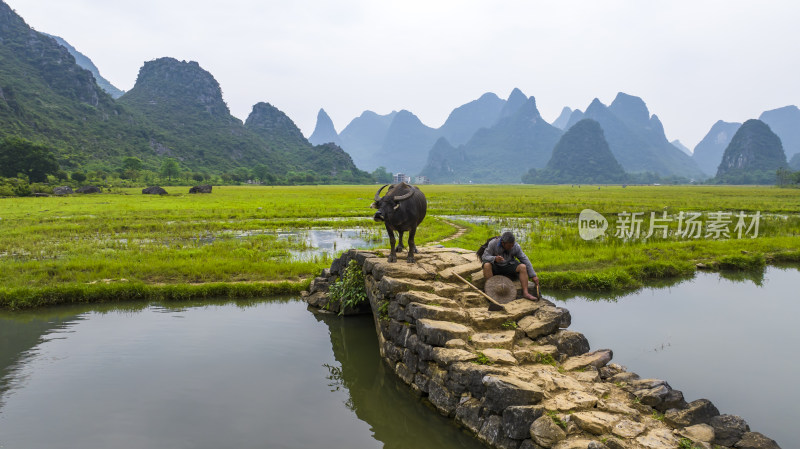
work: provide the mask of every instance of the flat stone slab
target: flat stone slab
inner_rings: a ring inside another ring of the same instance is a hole
[[[485,307],[479,307],[466,309],[470,319],[470,323],[475,329],[482,330],[495,330],[500,328],[505,323],[512,321],[512,317],[507,313],[500,311],[488,311],[488,300]]]
[[[541,447],[549,448],[553,447],[559,442],[566,438],[566,432],[558,426],[550,416],[541,416],[533,422],[530,428],[530,434],[534,442]]]
[[[442,321],[465,322],[468,318],[467,314],[462,309],[450,308],[440,306],[417,303],[410,303],[406,308],[405,312],[407,317],[413,318],[414,320],[427,319]]]
[[[620,401],[608,399],[602,399],[597,402],[597,406],[598,410],[625,415],[635,415],[639,412],[633,408]]]
[[[434,347],[432,350],[433,359],[441,366],[448,366],[454,363],[461,362],[467,362],[477,360],[478,355],[472,352],[463,349],[453,348]]]
[[[577,380],[565,374],[558,373],[554,368],[551,370],[541,370],[535,373],[538,378],[545,386],[548,391],[561,390],[567,390],[573,393],[586,391],[588,389]]]
[[[556,357],[558,353],[557,347],[550,345],[531,345],[529,346],[515,346],[512,351],[516,359],[521,363],[542,363],[544,359]]]
[[[483,384],[486,388],[486,392],[485,399],[487,408],[497,413],[501,412],[506,408],[510,406],[533,405],[541,401],[544,396],[543,390],[535,384],[523,381],[515,377],[507,376],[487,375],[482,380]]]
[[[441,271],[454,267],[468,264],[474,261],[477,262],[477,258],[475,258],[473,253],[472,257],[452,252],[437,252],[425,258],[426,263],[435,266],[440,272],[440,276],[445,277],[441,275]],[[421,253],[427,256],[427,251]]]
[[[408,278],[426,281],[433,280],[436,276],[436,270],[432,266],[427,269],[421,264],[409,264],[404,261],[400,260],[395,263],[390,263],[386,261],[374,262],[374,266],[371,271],[372,275],[376,280],[380,280],[384,276],[388,276],[396,278]],[[375,259],[370,259],[366,263],[377,260]]]
[[[407,306],[412,303],[416,303],[432,305],[438,305],[443,307],[458,308],[459,306],[458,302],[452,299],[433,293],[425,291],[413,290],[399,293],[396,297],[399,304],[403,306]]]
[[[477,329],[482,330],[495,330],[500,328],[507,323],[517,322],[524,317],[533,313],[542,306],[540,301],[523,300],[515,300],[503,305],[505,311],[488,311],[489,301],[485,300],[485,306],[468,308],[467,311],[469,315],[471,324]]]
[[[482,263],[476,260],[475,261],[466,263],[448,268],[440,271],[439,274],[442,278],[455,282],[462,282],[455,276],[456,274],[466,279],[469,274],[478,270],[482,269]]]
[[[561,441],[554,445],[551,449],[586,449],[594,441],[586,439],[578,438],[576,439],[570,439]]]
[[[526,334],[529,338],[534,339],[553,333],[561,327],[562,317],[565,314],[564,309],[557,308],[552,306],[545,305],[538,308],[532,316],[526,316],[519,321],[519,326]]]
[[[581,391],[572,391],[570,392],[564,393],[547,400],[543,404],[548,410],[569,411],[593,408],[598,403],[598,398],[588,393]]]
[[[715,438],[714,428],[707,424],[700,424],[684,428],[677,431],[680,436],[687,438],[695,442],[701,442],[712,443]]]
[[[635,441],[642,446],[649,449],[674,449],[678,446],[679,439],[675,436],[671,430],[664,428],[660,429],[656,429],[652,430],[645,435],[638,437]]]
[[[528,315],[532,314],[544,305],[544,301],[533,301],[525,299],[518,299],[503,305],[510,320],[517,321]]]
[[[489,348],[481,351],[491,363],[502,365],[516,365],[519,363],[510,351],[503,349]]]
[[[641,423],[627,419],[623,419],[613,426],[611,433],[622,438],[629,439],[635,438],[640,435],[646,430],[646,426]]]
[[[599,369],[609,363],[613,357],[613,353],[610,349],[605,349],[592,352],[578,356],[572,357],[562,364],[562,368],[568,371],[585,368],[589,366],[592,366]]]
[[[583,430],[596,435],[602,435],[610,432],[615,424],[620,421],[620,417],[621,416],[609,413],[596,411],[584,411],[571,414],[571,419]]]
[[[441,321],[426,319],[421,319],[417,321],[417,333],[420,339],[425,343],[434,346],[444,346],[448,340],[459,339],[466,340],[474,332],[471,328],[460,324],[448,321]]]
[[[514,343],[514,338],[516,333],[513,329],[508,331],[494,332],[486,332],[473,334],[471,338],[471,343],[476,349],[495,348],[510,350]]]

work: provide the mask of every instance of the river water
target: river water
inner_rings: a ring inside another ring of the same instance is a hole
[[[674,388],[682,391],[687,401],[703,398],[711,400],[723,414],[741,415],[755,431],[760,432],[775,440],[784,448],[800,447],[795,427],[800,421],[800,390],[796,383],[800,376],[800,361],[795,355],[800,345],[800,328],[797,324],[800,313],[799,297],[800,273],[797,268],[780,268],[771,266],[760,276],[750,277],[741,275],[698,272],[694,278],[673,285],[646,289],[614,299],[582,296],[563,297],[572,317],[571,329],[584,333],[593,349],[612,348],[615,362],[644,377],[664,379]]]
[[[0,445],[3,449],[45,447],[72,448],[107,447],[124,448],[303,448],[326,447],[371,448],[479,448],[477,441],[421,402],[380,361],[372,317],[342,317],[312,314],[296,297],[247,302],[106,305],[52,308],[24,313],[0,312]],[[800,375],[800,362],[794,357],[800,334],[795,322],[800,311],[796,291],[800,278],[798,270],[769,267],[762,278],[733,279],[714,273],[700,273],[692,279],[672,285],[646,289],[610,300],[578,295],[562,297],[573,316],[572,329],[584,332],[594,349],[613,348],[614,360],[645,377],[663,378],[690,400],[708,397],[723,413],[740,414],[757,430],[777,440],[785,449],[797,445],[793,427],[800,419],[800,393],[794,382]]]
[[[412,396],[407,387],[385,368],[380,360],[372,317],[365,316],[349,318],[312,314],[298,298],[222,304],[194,303],[179,307],[127,303],[122,308],[103,306],[90,308],[62,307],[24,314],[0,314],[0,444],[3,449],[44,448],[381,448],[480,448],[476,440]]]

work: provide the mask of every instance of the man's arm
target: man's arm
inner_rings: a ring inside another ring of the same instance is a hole
[[[487,247],[482,256],[482,263],[492,263],[495,261],[496,253],[497,242],[497,238],[496,238],[489,241]]]
[[[527,273],[529,278],[533,278],[538,277],[532,266],[531,262],[522,250],[518,243],[515,246],[516,252],[515,256],[519,261],[525,265],[527,269]]]

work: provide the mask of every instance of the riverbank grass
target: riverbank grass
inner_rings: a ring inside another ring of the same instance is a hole
[[[209,195],[189,195],[187,187],[168,187],[166,196],[142,195],[139,190],[118,189],[110,193],[40,198],[0,198],[0,308],[21,308],[63,303],[225,296],[250,297],[299,292],[333,260],[329,254],[308,255],[311,244],[303,233],[313,229],[358,229],[370,247],[388,247],[383,226],[373,221],[370,207],[376,186],[233,187],[222,186]],[[527,186],[422,186],[429,203],[428,216],[417,232],[417,245],[440,241],[456,232],[446,220],[467,228],[467,233],[443,245],[476,249],[489,237],[512,228],[539,273],[544,288],[606,291],[636,288],[654,280],[691,276],[699,263],[712,269],[759,270],[771,262],[800,262],[800,197],[778,188],[703,186],[649,187]],[[672,217],[681,211],[762,213],[760,234],[757,238],[624,240],[611,236],[587,242],[578,236],[577,215],[588,207],[609,218],[609,233],[616,227],[615,214],[626,211],[669,213]],[[476,222],[469,217],[490,217],[495,222]]]

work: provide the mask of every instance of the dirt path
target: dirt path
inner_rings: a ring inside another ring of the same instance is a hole
[[[464,235],[468,230],[468,229],[457,224],[441,218],[438,219],[443,222],[455,228],[456,228],[456,232],[447,237],[444,238],[439,241],[430,242],[426,245],[437,245],[442,243],[448,241],[454,240]]]

